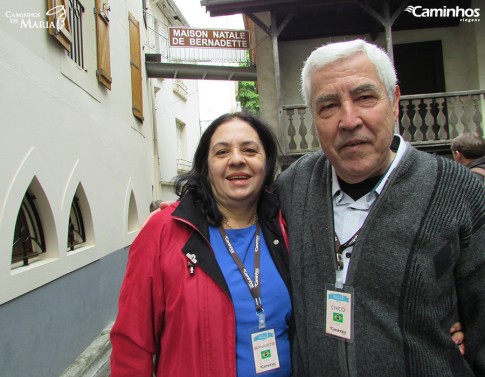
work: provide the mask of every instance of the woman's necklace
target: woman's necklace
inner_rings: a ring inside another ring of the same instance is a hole
[[[227,218],[224,217],[223,220],[223,222],[226,228],[233,229],[234,229],[229,223],[227,219]],[[258,217],[257,212],[254,216],[252,223],[249,225],[254,225],[258,221]]]

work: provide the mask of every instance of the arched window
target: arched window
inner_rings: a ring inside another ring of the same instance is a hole
[[[46,251],[46,247],[43,229],[39,214],[36,205],[36,196],[27,190],[22,202],[17,218],[14,235],[12,250],[12,264],[20,262],[25,266],[29,265],[29,260],[38,256]]]
[[[68,251],[74,250],[77,246],[86,242],[86,235],[82,213],[81,208],[79,204],[79,198],[75,195],[71,205],[68,229]]]

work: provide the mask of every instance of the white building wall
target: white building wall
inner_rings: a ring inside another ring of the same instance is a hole
[[[154,87],[158,89],[155,98],[155,107],[154,111],[158,137],[158,150],[160,158],[160,173],[161,199],[166,200],[176,198],[171,182],[178,174],[184,172],[177,169],[178,163],[177,159],[182,158],[191,163],[200,135],[198,101],[198,90],[197,81],[191,80],[182,80],[181,84],[186,86],[187,95],[183,96],[175,93],[174,88],[175,80],[167,79],[163,80],[157,79],[152,79]],[[177,145],[177,122],[185,125],[186,147],[185,155],[179,155]]]
[[[183,173],[189,168],[200,137],[199,94],[198,80],[151,79],[154,121],[156,128],[159,159],[160,195],[157,199],[168,200],[173,200],[177,198],[173,188],[173,179],[179,174]],[[164,25],[168,26],[173,24],[173,20],[169,19],[162,11],[165,7],[159,3],[153,3],[148,10],[153,23],[153,18]],[[185,152],[182,156],[178,154],[177,123],[185,125]],[[157,48],[156,34],[149,32],[147,48],[152,52],[160,52]],[[177,160],[184,159],[186,163]],[[157,30],[161,31],[162,27]]]
[[[154,176],[150,169],[153,153],[152,142],[152,121],[150,111],[146,111],[143,125],[131,113],[131,98],[128,10],[142,21],[141,9],[136,1],[124,1],[112,7],[110,27],[112,91],[98,84],[95,73],[96,55],[94,31],[94,21],[86,23],[87,38],[85,42],[86,72],[80,69],[48,34],[47,30],[22,28],[5,17],[6,10],[41,14],[40,20],[45,20],[46,5],[32,0],[18,6],[3,4],[0,20],[2,47],[0,67],[2,85],[0,102],[3,136],[0,141],[1,160],[0,179],[0,249],[11,250],[15,223],[23,196],[34,176],[39,180],[52,212],[52,224],[46,224],[48,235],[52,226],[52,238],[48,240],[50,248],[55,249],[48,261],[20,270],[10,271],[10,253],[1,253],[0,288],[0,302],[5,302],[112,252],[130,244],[135,234],[128,234],[128,209],[130,193],[133,192],[137,205],[137,216],[140,222],[148,213]],[[94,225],[94,239],[88,250],[67,255],[66,251],[68,218],[73,195],[80,182],[85,190]],[[94,0],[85,1],[86,20],[91,18]],[[145,110],[149,106],[145,80],[144,86]]]
[[[153,122],[143,55],[142,62],[144,122],[138,121],[132,114],[129,29],[128,11],[140,22],[141,46],[145,38],[141,1],[134,0],[112,1],[109,16],[112,89],[108,90],[96,80],[96,54],[94,0],[83,0],[85,70],[80,69],[40,24],[46,21],[47,1],[26,0],[19,2],[3,2],[0,6],[0,112],[1,135],[0,144],[0,268],[0,339],[10,348],[0,359],[3,376],[57,376],[94,338],[114,317],[119,286],[124,270],[127,249],[147,215],[157,181],[154,174]],[[47,243],[47,252],[28,266],[11,269],[11,254],[15,225],[22,199],[33,178],[38,181],[38,202]],[[75,251],[67,252],[68,219],[73,198],[78,187],[83,187],[89,211],[83,213],[90,232],[86,244]],[[22,27],[29,18],[33,28]]]

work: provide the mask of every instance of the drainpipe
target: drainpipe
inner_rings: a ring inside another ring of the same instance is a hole
[[[156,185],[155,190],[152,190],[152,200],[155,200],[161,198],[161,194],[160,181],[161,181],[160,174],[160,159],[159,152],[158,133],[157,124],[156,101],[156,95],[159,89],[154,87],[153,80],[149,80],[150,93],[152,105],[152,107],[153,143],[154,153],[153,151],[154,165],[154,178]]]

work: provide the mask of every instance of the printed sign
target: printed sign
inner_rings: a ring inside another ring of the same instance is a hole
[[[245,30],[229,30],[207,29],[200,29],[176,27],[169,27],[169,43],[171,47],[211,48],[228,49],[249,49],[249,32]]]

